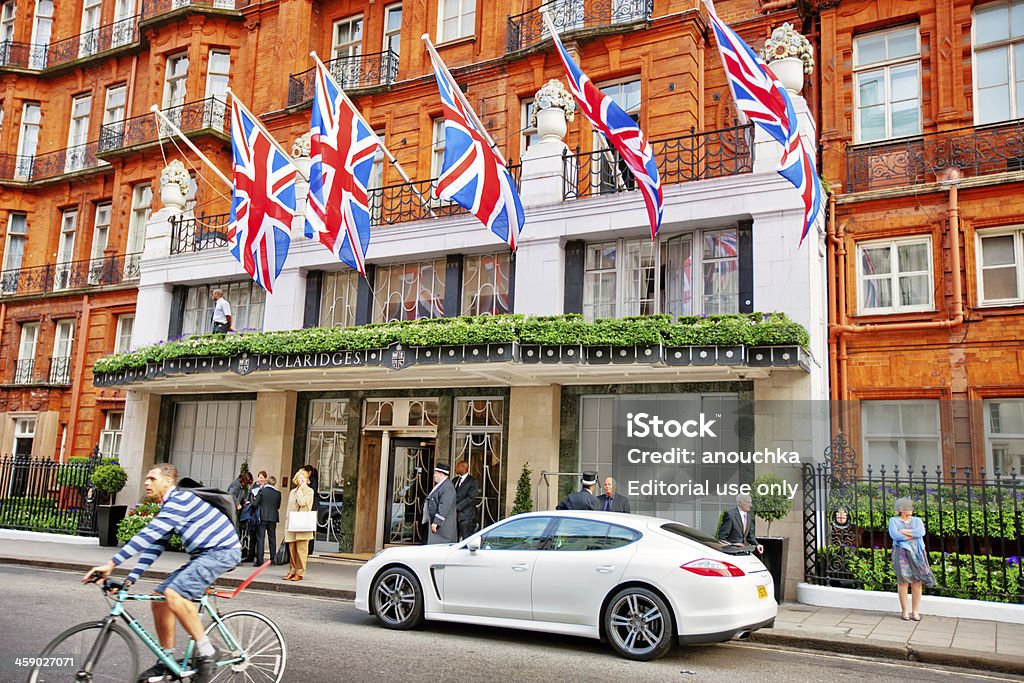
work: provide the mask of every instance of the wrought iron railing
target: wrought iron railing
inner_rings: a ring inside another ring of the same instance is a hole
[[[171,216],[171,236],[170,255],[192,253],[214,248],[227,247],[227,229],[230,214],[221,214],[207,215],[202,213],[197,216],[186,217],[182,216]]]
[[[172,135],[169,128],[157,119],[156,114],[149,113],[119,121],[101,126],[98,153],[105,153],[142,144],[152,143],[163,137],[168,137]],[[207,129],[226,133],[230,122],[225,101],[215,97],[204,99],[165,109],[162,113],[185,133],[196,132]]]
[[[95,499],[88,495],[92,473],[102,461],[98,458],[61,463],[53,460],[35,459],[25,456],[3,456],[0,462],[0,527],[15,529],[86,536],[97,535],[95,520]]]
[[[753,125],[734,124],[732,127],[698,133],[692,127],[689,135],[651,142],[662,185],[666,185],[753,172]],[[563,153],[563,200],[630,191],[636,189],[636,179],[616,151],[611,148],[582,153],[578,147],[575,154]]]
[[[971,127],[925,134],[921,136],[893,141],[848,146],[846,151],[847,167],[846,191],[853,192],[912,185],[939,180],[948,169],[956,169],[962,177],[973,177],[1011,171],[1024,171],[1024,118],[1004,124],[981,128]]]
[[[47,50],[47,67],[52,67],[116,48],[132,44],[138,40],[138,16],[133,16],[80,34],[51,43]]]
[[[140,253],[107,256],[101,258],[10,270],[0,273],[0,297],[35,295],[94,287],[118,285],[140,279]]]
[[[35,359],[18,359],[13,362],[13,371],[11,380],[13,384],[32,384],[36,382],[35,373]]]
[[[914,502],[913,514],[923,521],[926,533],[923,543],[937,584],[926,592],[951,597],[1024,603],[1024,479],[1016,472],[957,470],[892,470],[867,468],[864,476],[847,476],[829,462],[803,467],[805,534],[805,581],[815,584],[895,592],[896,580],[892,567],[893,540],[887,530],[897,499],[908,498]]]
[[[329,61],[325,63],[339,85],[346,90],[394,83],[398,76],[399,58],[398,54],[389,49],[383,52],[341,57]],[[313,99],[315,67],[299,73],[290,75],[287,106],[294,106]]]
[[[162,14],[187,7],[207,8],[231,10],[242,9],[250,4],[249,0],[143,0],[141,15],[141,20],[147,20]]]
[[[541,10],[545,9],[560,34],[576,30],[619,25],[649,19],[653,9],[653,0],[548,0],[536,8],[508,18],[506,52],[512,52],[527,48],[540,43],[550,36],[542,19]]]
[[[31,44],[6,40],[0,42],[0,67],[28,68],[39,69],[46,67],[48,46],[44,44]]]
[[[69,357],[50,357],[48,377],[48,383],[56,385],[71,385],[71,375],[72,359]]]
[[[0,155],[0,180],[12,180],[28,182],[41,180],[75,172],[107,165],[105,161],[98,159],[96,155],[99,145],[98,140],[84,144],[33,156]]]

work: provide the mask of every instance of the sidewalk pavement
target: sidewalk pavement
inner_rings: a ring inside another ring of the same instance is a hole
[[[906,660],[1024,675],[1024,625],[981,620],[923,615],[922,622],[902,621],[899,614],[821,607],[788,602],[780,606],[775,628],[756,631],[750,640],[760,643],[873,657]],[[283,581],[286,568],[270,566],[249,586],[253,589],[330,597],[349,600],[354,598],[355,575],[362,562],[310,557],[305,579],[301,582]],[[109,559],[116,551],[111,548],[46,541],[4,538],[0,543],[0,563],[84,571]],[[185,556],[180,553],[164,553],[144,576],[151,579],[162,578],[181,564]],[[252,567],[241,566],[219,581],[219,585],[235,587],[250,575]],[[126,572],[119,568],[115,574]]]

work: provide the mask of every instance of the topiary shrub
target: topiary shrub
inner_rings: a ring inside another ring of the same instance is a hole
[[[112,463],[99,466],[93,473],[91,479],[92,485],[102,494],[101,497],[106,501],[113,501],[117,493],[124,488],[127,482],[127,473],[120,465]]]
[[[513,508],[511,514],[514,515],[533,511],[532,496],[532,488],[530,479],[531,473],[528,463],[524,463],[517,485]]]

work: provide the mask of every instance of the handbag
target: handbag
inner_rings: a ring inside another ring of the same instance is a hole
[[[289,563],[289,551],[287,542],[282,542],[279,547],[273,559],[276,565],[283,565]]]
[[[314,511],[291,511],[288,516],[288,521],[287,532],[313,532],[316,530],[317,518],[317,513]]]

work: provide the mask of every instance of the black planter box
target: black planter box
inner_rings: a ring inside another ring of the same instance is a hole
[[[598,346],[589,346],[583,347],[587,364],[600,365],[611,363],[612,347],[604,345]]]
[[[162,360],[162,371],[164,375],[169,374],[177,374],[180,370],[180,361],[176,358]]]
[[[230,357],[224,356],[213,357],[213,371],[224,372],[229,370],[230,362]]]
[[[758,537],[757,541],[764,549],[762,560],[774,580],[775,598],[778,604],[782,603],[785,586],[786,570],[786,560],[788,548],[788,539],[783,537]]]
[[[617,364],[631,364],[635,362],[636,358],[635,347],[624,347],[618,346],[611,349],[612,363]]]
[[[416,363],[424,365],[429,364],[438,364],[441,359],[441,353],[442,349],[447,347],[427,346],[429,347],[416,347]]]
[[[637,345],[635,348],[635,362],[640,363],[654,363],[661,362],[662,358],[662,348],[660,344],[655,344],[651,345]]]
[[[201,357],[196,359],[197,360],[196,367],[196,371],[205,373],[213,371],[214,367],[214,359],[211,357]]]
[[[717,349],[717,362],[721,365],[742,365],[744,361],[744,346],[718,346]]]
[[[493,343],[487,345],[488,360],[492,362],[509,362],[517,360],[517,345],[511,341],[506,343]]]
[[[670,366],[686,366],[691,364],[691,347],[664,347],[663,351],[665,363]]]
[[[444,364],[449,364],[462,363],[464,360],[464,347],[460,346],[439,346],[440,362]]]
[[[541,363],[554,363],[558,362],[576,364],[582,362],[582,347],[578,345],[565,345],[563,346],[543,347],[544,351],[541,358]],[[548,353],[549,349],[556,351],[553,355]]]
[[[96,511],[97,519],[97,530],[101,546],[110,547],[114,547],[118,545],[117,535],[117,527],[121,520],[125,517],[127,510],[127,506],[123,505],[97,505]]]
[[[198,358],[183,358],[181,360],[180,367],[181,371],[187,374],[191,374],[197,371],[198,362]]]
[[[544,347],[533,344],[528,344],[520,346],[520,358],[524,364],[535,364],[540,362],[541,352]]]
[[[464,347],[464,361],[467,363],[482,363],[488,361],[488,344],[468,344]]]
[[[773,356],[772,351],[773,347],[753,347],[748,349],[747,356],[747,362],[750,367],[769,367],[773,364],[772,359]]]
[[[718,364],[716,351],[718,347],[712,346],[693,346],[691,349],[691,363],[696,366],[712,366]]]

